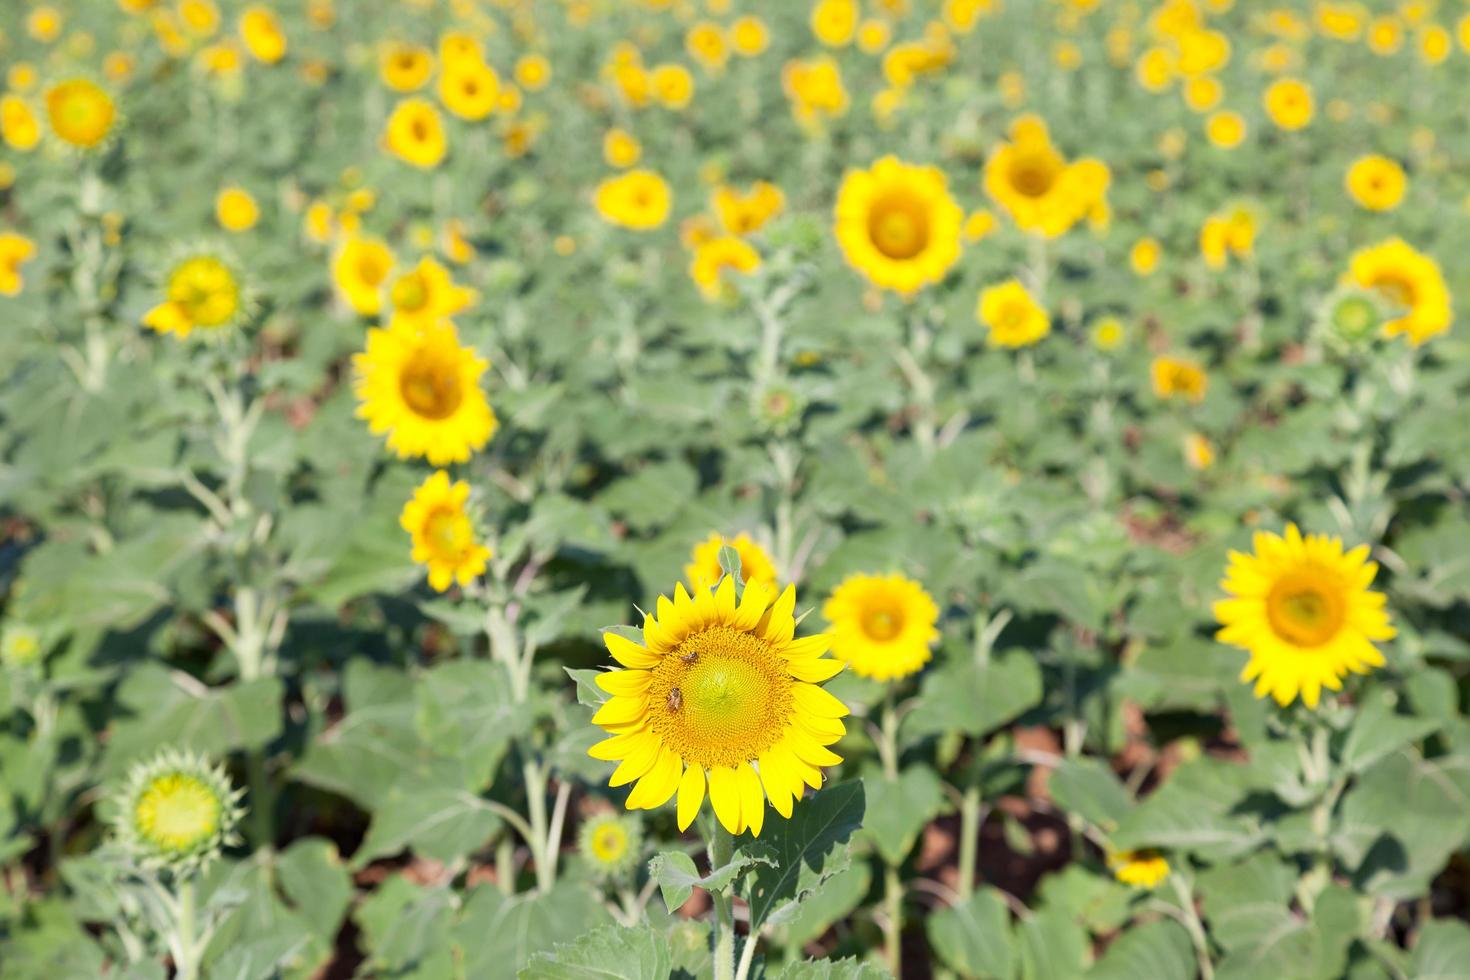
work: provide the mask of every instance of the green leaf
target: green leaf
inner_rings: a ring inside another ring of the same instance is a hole
[[[480,847],[501,828],[501,820],[487,801],[468,791],[450,787],[433,788],[391,787],[376,806],[368,833],[353,858],[353,868],[360,868],[376,857],[395,854],[410,847],[419,855],[448,863]]]
[[[1180,767],[1166,784],[1141,801],[1120,820],[1112,842],[1121,849],[1144,847],[1190,848],[1221,859],[1248,851],[1262,839],[1262,831],[1251,819],[1229,812],[1246,794],[1252,774],[1246,767],[1207,757],[1202,757]]]
[[[1073,757],[1067,759],[1051,773],[1047,786],[1055,802],[1065,810],[1077,814],[1090,823],[1106,831],[1111,831],[1133,806],[1133,801],[1122,784],[1107,764],[1100,760],[1086,757]]]
[[[532,722],[532,707],[515,700],[503,665],[481,660],[453,660],[437,665],[423,674],[413,686],[417,699],[416,728],[425,745],[437,756],[459,760],[465,773],[463,788],[477,791],[486,788],[513,740],[529,732]]]
[[[847,868],[832,875],[810,892],[798,903],[787,906],[789,913],[768,919],[767,925],[774,928],[776,940],[782,947],[799,948],[818,938],[835,923],[845,918],[862,904],[868,893],[872,877],[870,862],[859,861],[850,863]]]
[[[1035,660],[1025,652],[1011,651],[980,664],[961,657],[924,676],[917,707],[904,718],[903,732],[907,738],[951,732],[980,736],[1012,720],[1040,702],[1042,697],[1042,676]]]
[[[878,772],[870,772],[862,778],[866,802],[863,836],[872,843],[888,864],[900,864],[907,855],[924,827],[945,808],[947,803],[938,774],[929,766],[912,766],[899,774],[898,780],[890,780]]]
[[[1214,867],[1199,876],[1198,887],[1212,938],[1227,950],[1249,947],[1259,943],[1292,917],[1287,905],[1295,876],[1282,860],[1267,852],[1261,852],[1242,862]]]
[[[1442,722],[1436,719],[1397,714],[1386,695],[1370,695],[1360,707],[1345,740],[1342,750],[1342,762],[1351,772],[1359,773],[1377,761],[1411,742],[1415,742],[1437,730]]]
[[[1030,917],[1019,924],[1021,975],[1022,980],[1074,980],[1083,974],[1089,951],[1088,936],[1067,911],[1045,909]]]
[[[648,926],[637,927],[605,926],[588,933],[571,942],[557,944],[553,951],[536,953],[518,975],[518,980],[641,980],[667,977],[671,971],[672,959],[668,940]]]
[[[417,887],[401,875],[389,878],[356,908],[353,916],[361,928],[364,947],[368,954],[367,964],[375,968],[377,976],[386,973],[427,978],[453,975],[453,957],[450,944],[454,895],[446,887]]]
[[[311,837],[296,841],[276,858],[276,870],[282,890],[300,915],[310,924],[318,937],[328,942],[334,942],[354,893],[354,886],[334,844],[326,839]]]
[[[576,669],[565,667],[563,669],[575,684],[578,703],[584,706],[595,708],[599,707],[611,696],[596,684],[595,679],[602,671],[591,669]]]
[[[557,882],[549,892],[505,896],[496,886],[482,885],[467,893],[461,917],[453,930],[453,941],[460,951],[463,975],[467,977],[491,977],[506,976],[526,966],[534,953],[550,949],[556,944],[571,941],[594,928],[608,923],[608,912],[589,890],[575,883],[565,880]]]
[[[809,960],[789,964],[773,975],[773,980],[889,980],[890,974],[878,966],[851,958],[837,960]]]
[[[1009,911],[1006,903],[993,888],[986,887],[976,891],[965,904],[947,907],[927,917],[925,925],[931,944],[942,961],[965,977],[1009,979],[1015,967],[1016,958]]]
[[[699,876],[693,857],[686,851],[661,852],[649,861],[648,870],[650,878],[658,883],[667,909],[671,914],[686,903],[691,896],[694,886],[713,892],[729,887],[735,880],[757,864],[771,864],[770,857],[741,850],[735,853],[730,862],[704,876]]]
[[[1184,927],[1172,919],[1165,918],[1138,925],[1123,932],[1108,948],[1102,957],[1085,976],[1090,980],[1193,980],[1197,975],[1198,965],[1192,941]]]
[[[826,787],[809,799],[798,802],[790,820],[777,820],[767,825],[765,836],[748,848],[753,854],[769,857],[769,863],[756,867],[748,898],[752,928],[757,929],[784,904],[797,901],[845,866],[849,853],[847,843],[851,835],[862,823],[865,810],[864,791],[861,782],[848,782]]]
[[[166,746],[183,746],[215,757],[234,750],[261,747],[276,738],[282,730],[283,683],[276,677],[263,677],[216,689],[200,689],[198,683],[152,662],[132,668],[119,688],[116,700],[124,716],[114,723],[102,763],[103,772],[116,776],[133,762]]]
[[[1460,980],[1465,976],[1466,964],[1470,962],[1470,927],[1461,921],[1448,919],[1436,919],[1422,925],[1412,952],[1411,973],[1414,980]]]

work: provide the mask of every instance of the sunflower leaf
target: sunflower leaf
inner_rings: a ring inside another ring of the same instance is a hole
[[[798,901],[832,875],[846,867],[849,856],[848,842],[853,832],[861,826],[866,807],[863,783],[854,781],[826,787],[811,798],[798,803],[791,819],[775,821],[767,826],[767,835],[747,849],[771,858],[770,862],[756,868],[748,899],[752,930],[758,929],[785,905]]]

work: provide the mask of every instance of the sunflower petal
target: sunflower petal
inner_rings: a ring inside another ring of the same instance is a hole
[[[706,789],[706,777],[702,767],[695,765],[689,765],[684,772],[678,788],[677,815],[678,826],[681,832],[687,830],[697,815],[704,800]]]
[[[839,700],[824,689],[808,683],[797,683],[792,685],[793,698],[797,708],[802,711],[822,717],[840,718],[850,714],[849,709]]]
[[[839,673],[845,668],[846,664],[842,661],[829,658],[811,658],[807,659],[789,661],[788,669],[792,676],[802,681],[813,683],[819,683],[827,680]]]
[[[733,834],[738,833],[741,825],[741,800],[738,779],[734,768],[717,766],[709,770],[708,783],[710,801],[717,818],[727,831]]]
[[[605,645],[613,659],[626,668],[638,670],[647,670],[657,665],[661,658],[649,650],[614,632],[605,632],[603,636]]]
[[[739,790],[742,822],[750,829],[752,836],[758,836],[763,826],[765,809],[765,798],[759,776],[748,762],[736,767],[737,778]]]
[[[592,723],[599,725],[611,725],[628,724],[641,718],[647,709],[647,696],[632,697],[614,696],[604,703],[592,718]]]
[[[594,678],[597,686],[612,695],[633,696],[643,695],[647,690],[653,677],[648,670],[613,670],[600,673]]]

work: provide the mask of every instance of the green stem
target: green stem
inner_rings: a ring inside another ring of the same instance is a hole
[[[274,795],[265,767],[264,749],[251,749],[246,754],[246,759],[250,804],[250,824],[252,841],[257,848],[270,848],[274,841],[273,817],[274,813]]]
[[[904,890],[899,868],[895,865],[889,864],[885,869],[884,905],[886,922],[885,932],[885,957],[891,973],[896,977],[902,977],[902,954],[901,937],[903,925],[903,904]]]
[[[546,788],[546,773],[536,760],[527,760],[522,767],[528,800],[531,836],[528,842],[532,851],[532,858],[535,864],[538,892],[545,893],[551,889],[555,872],[547,856],[549,835],[545,792]]]
[[[1182,875],[1174,874],[1171,878],[1175,892],[1180,901],[1183,923],[1191,937],[1196,951],[1200,980],[1213,980],[1213,967],[1210,956],[1208,942],[1202,923],[1196,910],[1192,892]]]
[[[958,862],[959,862],[957,892],[962,900],[968,900],[973,893],[976,865],[978,856],[979,836],[981,821],[981,793],[978,785],[965,790],[961,806],[961,819]]]
[[[196,948],[196,898],[194,881],[192,877],[179,884],[176,926],[177,931],[176,970],[177,980],[195,980],[198,976],[198,962],[199,952]]]
[[[890,781],[896,781],[899,777],[898,754],[898,714],[894,702],[891,685],[885,697],[881,718],[881,722],[879,731],[878,748],[885,778]]]
[[[734,942],[735,938],[732,897],[730,886],[711,892],[716,917],[713,968],[715,980],[734,980],[735,972]],[[708,847],[708,851],[711,871],[723,867],[732,860],[734,848],[734,837],[715,819]]]

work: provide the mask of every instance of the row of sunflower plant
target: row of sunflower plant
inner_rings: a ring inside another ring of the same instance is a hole
[[[1470,22],[1415,1],[1378,15],[1356,4],[985,2],[416,1],[359,15],[344,5],[120,0],[71,7],[27,0],[0,12],[0,292],[13,327],[0,342],[0,602],[0,971],[7,976],[786,977],[1452,977],[1470,953],[1459,868],[1470,833],[1470,760],[1461,705],[1466,639],[1466,346],[1452,331],[1463,232],[1443,212],[1470,197],[1451,100],[1469,76]]]

